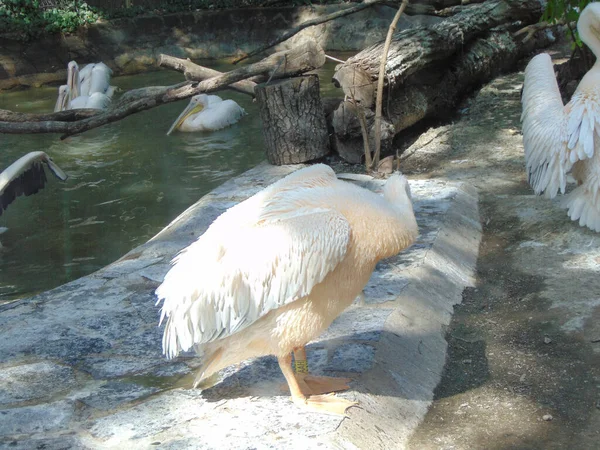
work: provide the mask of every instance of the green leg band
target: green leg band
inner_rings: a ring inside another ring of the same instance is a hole
[[[308,373],[308,365],[306,360],[295,360],[294,363],[294,368],[296,373]]]

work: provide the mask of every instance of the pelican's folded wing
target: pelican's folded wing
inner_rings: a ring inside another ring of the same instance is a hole
[[[251,227],[212,229],[178,256],[176,263],[157,290],[158,299],[164,299],[161,321],[166,316],[167,322],[163,339],[163,350],[169,358],[196,345],[225,337],[245,328],[272,310],[304,297],[342,261],[346,253],[350,237],[350,227],[345,217],[333,210],[301,210],[263,220]]]

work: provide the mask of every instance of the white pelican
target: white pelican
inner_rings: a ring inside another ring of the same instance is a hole
[[[94,63],[86,65],[80,72],[78,64],[74,61],[68,63],[68,71],[67,84],[59,87],[59,93],[54,112],[69,109],[79,109],[83,108],[100,109],[104,109],[108,107],[115,90],[115,86],[110,86],[111,69],[103,63]]]
[[[173,124],[167,133],[168,136],[176,129],[183,131],[213,131],[221,129],[236,123],[245,113],[244,109],[239,106],[234,100],[222,100],[219,96],[203,94],[199,94],[192,97],[189,104]]]
[[[69,93],[69,89],[68,85],[62,85],[59,87],[59,91],[57,101],[55,105],[54,112],[62,111],[68,109]]]
[[[305,344],[319,336],[344,309],[361,293],[378,261],[396,254],[413,243],[418,232],[407,180],[401,175],[392,175],[386,183],[383,196],[338,179],[330,167],[318,164],[297,171],[223,213],[198,240],[182,251],[174,260],[174,264],[157,290],[158,303],[163,300],[161,322],[166,319],[162,349],[170,359],[180,352],[192,349],[205,356],[194,385],[208,383],[217,371],[246,359],[266,355],[276,355],[291,392],[293,402],[302,407],[342,415],[353,403],[331,395],[319,395],[349,388],[347,379],[310,376],[307,372],[304,348]],[[291,351],[296,355],[296,374],[291,365]]]
[[[17,196],[23,195],[27,196],[37,193],[40,189],[44,187],[47,180],[43,165],[44,162],[55,176],[64,182],[68,176],[59,168],[45,152],[39,151],[28,153],[16,161],[0,173],[0,215],[14,201]]]
[[[563,105],[555,76],[551,59],[547,53],[534,56],[526,68],[522,99],[523,105],[523,138],[528,179],[536,194],[554,198],[558,192],[565,194],[567,175],[570,171],[579,186],[566,196],[563,204],[568,210],[569,217],[573,220],[579,220],[579,224],[598,232],[600,228],[600,59],[600,3],[589,3],[581,13],[577,26],[581,40],[587,45],[597,58],[595,64],[584,76],[568,104]]]

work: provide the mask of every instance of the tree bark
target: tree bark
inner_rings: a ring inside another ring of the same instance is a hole
[[[453,112],[461,99],[495,76],[514,67],[517,61],[533,50],[550,44],[554,38],[544,33],[525,43],[518,37],[513,36],[513,27],[502,23],[521,18],[520,28],[529,21],[537,21],[541,14],[541,5],[535,0],[491,0],[485,3],[470,6],[468,11],[464,11],[431,27],[418,27],[395,34],[388,57],[384,103],[384,117],[388,122],[387,130],[393,135],[425,118],[445,118]],[[337,70],[334,78],[345,92],[353,89],[356,97],[365,98],[364,105],[372,104],[374,85],[377,81],[382,44],[377,44],[351,58]],[[345,112],[338,109],[334,123],[336,138],[336,145],[345,159],[354,162],[363,155],[360,143],[352,143],[352,134],[357,141],[361,139],[357,128],[350,133]],[[352,74],[355,68],[358,76]],[[360,80],[357,87],[355,80]]]
[[[497,26],[512,21],[519,20],[525,24],[537,22],[542,13],[541,4],[536,0],[489,0],[484,3],[472,5],[469,9],[430,27],[416,27],[398,32],[391,43],[386,68],[387,86],[393,90],[396,86],[403,83],[410,76],[438,62],[447,60],[461,50],[471,41]],[[373,82],[378,80],[379,65],[384,43],[379,43],[360,52],[346,61],[343,66],[356,66],[368,74]],[[345,81],[337,79],[338,83],[343,86]]]
[[[255,91],[263,126],[263,134],[265,139],[267,158],[270,163],[275,165],[296,164],[318,159],[330,152],[329,139],[324,112],[320,97],[318,76],[310,75],[283,80],[273,83],[261,84],[256,87]]]

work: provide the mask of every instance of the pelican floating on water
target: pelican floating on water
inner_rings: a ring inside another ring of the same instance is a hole
[[[237,123],[245,113],[244,109],[239,106],[234,100],[222,100],[219,96],[203,94],[199,94],[192,97],[189,104],[173,124],[167,133],[168,136],[175,130],[190,132],[195,131],[215,131]]]
[[[39,151],[28,153],[16,161],[0,173],[0,215],[18,196],[23,195],[28,196],[36,193],[46,185],[47,178],[42,164],[46,164],[53,174],[60,180],[65,181],[68,177],[52,160],[45,152]]]
[[[110,79],[113,71],[104,63],[96,63],[88,64],[80,70],[78,65],[74,60],[68,63],[67,84],[59,87],[59,93],[54,112],[70,109],[80,109],[84,108],[99,109],[105,109],[110,105],[111,99],[115,91],[115,87],[110,85]]]
[[[402,175],[394,174],[386,181],[383,196],[338,179],[330,167],[319,163],[289,175],[227,211],[217,218],[202,236],[178,255],[157,292],[158,302],[163,301],[161,323],[166,319],[162,349],[170,359],[182,351],[195,350],[205,356],[194,385],[209,382],[219,370],[252,357],[275,355],[288,384],[294,403],[302,407],[342,415],[353,403],[334,396],[321,394],[348,389],[349,379],[311,376],[307,372],[304,346],[327,329],[334,319],[360,295],[378,261],[396,254],[413,243],[418,233],[408,182]],[[291,367],[294,351],[296,372]]]
[[[567,175],[570,171],[579,186],[566,196],[563,204],[568,210],[569,217],[573,220],[579,220],[579,224],[600,232],[600,32],[600,3],[590,3],[581,12],[577,27],[581,39],[597,57],[595,64],[584,76],[568,104],[563,106],[550,55],[546,54],[536,55],[526,67],[522,101],[523,141],[528,179],[536,194],[554,198],[560,190],[564,195],[566,188]]]

